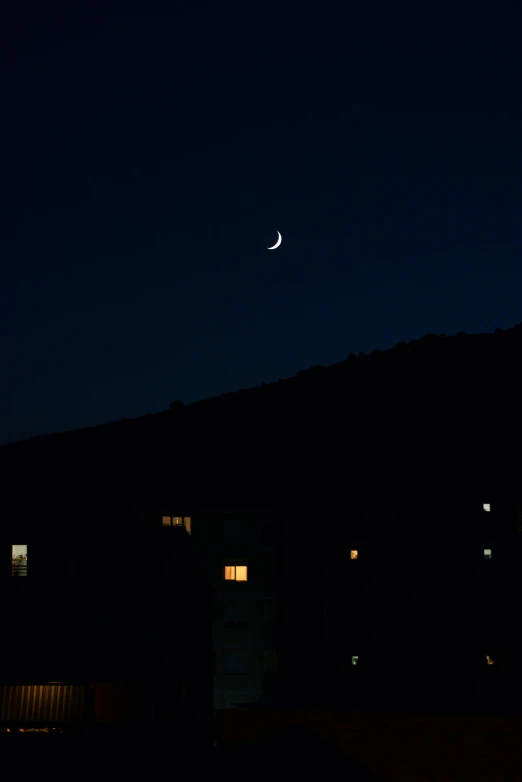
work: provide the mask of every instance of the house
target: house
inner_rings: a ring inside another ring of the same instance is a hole
[[[0,664],[0,729],[69,729],[94,730],[102,727],[174,734],[183,747],[211,745],[213,656],[211,630],[212,592],[195,554],[186,526],[149,526],[131,502],[101,503],[97,498],[79,498],[77,505],[35,498],[30,504],[12,502],[3,508],[0,532],[0,588],[3,610],[3,628]]]

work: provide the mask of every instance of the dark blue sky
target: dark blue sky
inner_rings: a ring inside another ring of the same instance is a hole
[[[484,6],[411,3],[247,2],[107,3],[18,4],[1,31],[1,260],[0,320],[3,370],[0,441],[160,411],[176,398],[187,402],[285,377],[311,365],[334,363],[352,352],[383,349],[425,334],[488,331],[522,321],[522,155],[520,21],[515,3]],[[283,243],[274,253],[266,250],[280,230]]]

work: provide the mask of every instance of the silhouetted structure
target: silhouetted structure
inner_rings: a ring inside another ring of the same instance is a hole
[[[424,497],[369,498],[365,504],[352,502],[350,510],[324,504],[294,512],[287,522],[286,543],[280,569],[281,584],[278,614],[280,701],[296,705],[313,703],[333,707],[383,706],[440,709],[475,705],[486,708],[519,702],[522,679],[517,661],[520,650],[518,617],[522,603],[520,568],[522,553],[516,504],[489,503],[487,512],[480,501],[432,501]]]
[[[214,707],[218,710],[251,703],[290,707],[350,708],[367,707],[456,708],[466,703],[488,708],[518,696],[521,681],[516,660],[519,642],[518,619],[520,604],[520,513],[515,505],[438,497],[437,501],[422,496],[352,498],[347,508],[340,497],[321,504],[298,504],[269,508],[191,508],[168,502],[141,510],[158,527],[167,519],[181,523],[189,515],[194,551],[214,591],[213,634],[215,653]]]
[[[132,518],[117,518],[79,498],[77,504],[65,509],[58,500],[53,508],[36,501],[33,513],[26,513],[22,505],[8,516],[4,512],[0,546],[0,585],[3,606],[2,675],[0,690],[0,724],[4,728],[58,728],[140,730],[154,735],[167,732],[172,746],[210,748],[212,724],[212,685],[211,592],[195,556],[185,527],[167,529],[130,524]],[[13,542],[25,541],[25,572],[13,573],[12,553],[23,547]]]

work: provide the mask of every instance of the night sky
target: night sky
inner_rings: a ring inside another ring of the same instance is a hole
[[[293,375],[298,370],[433,333],[481,332],[510,327],[522,320],[522,87],[520,33],[522,19],[514,4],[293,2],[113,2],[16,3],[1,25],[1,261],[0,324],[2,363],[0,442],[165,410],[174,398],[187,402]],[[279,250],[266,251],[279,230],[284,238]]]

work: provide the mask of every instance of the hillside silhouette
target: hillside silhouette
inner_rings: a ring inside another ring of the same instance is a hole
[[[89,496],[138,493],[177,496],[180,503],[264,505],[301,498],[310,493],[348,498],[359,491],[427,490],[448,493],[454,491],[515,492],[521,466],[522,323],[507,330],[496,329],[494,333],[448,336],[431,334],[385,351],[350,356],[331,366],[314,366],[286,379],[189,404],[176,400],[165,412],[63,433],[42,436],[0,447],[0,477],[3,492],[19,498],[34,492]]]

